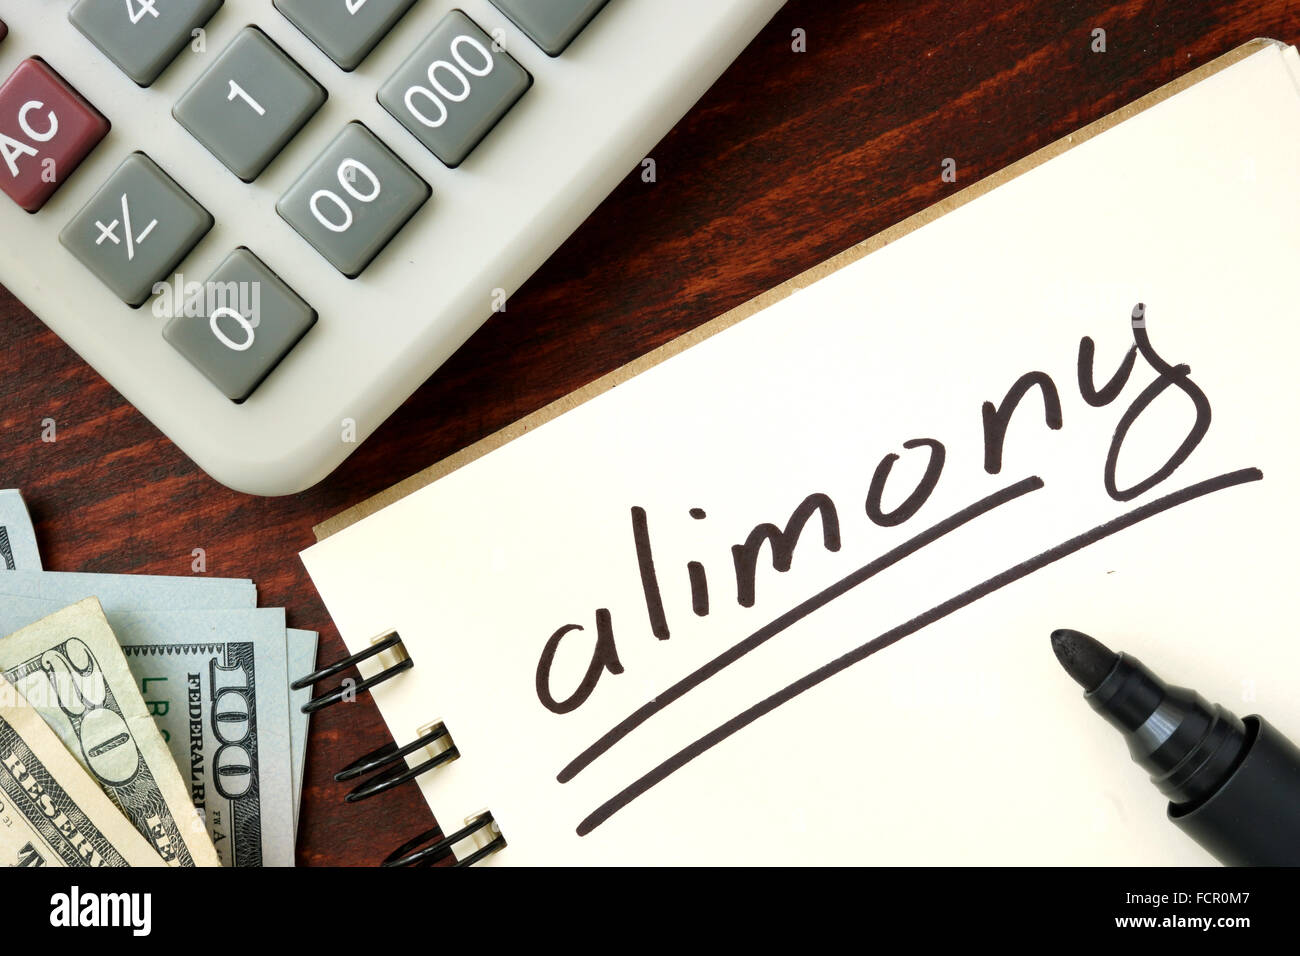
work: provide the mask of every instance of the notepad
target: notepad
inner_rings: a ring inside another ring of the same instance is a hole
[[[446,833],[489,808],[507,843],[493,864],[1208,864],[1211,858],[1164,820],[1164,802],[1057,665],[1047,640],[1054,627],[1079,628],[1242,714],[1260,712],[1292,735],[1300,734],[1300,644],[1293,621],[1300,535],[1300,332],[1300,60],[1292,47],[1258,40],[822,267],[456,459],[365,519],[336,521],[302,558],[351,652],[395,631],[414,666],[372,692],[399,745],[442,721],[461,755],[418,781]],[[367,676],[392,663],[388,651],[360,667]]]

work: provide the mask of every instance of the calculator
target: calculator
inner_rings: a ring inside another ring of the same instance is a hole
[[[212,477],[239,492],[274,496],[302,491],[330,473],[516,290],[694,103],[783,4],[777,0],[0,0],[0,281]]]

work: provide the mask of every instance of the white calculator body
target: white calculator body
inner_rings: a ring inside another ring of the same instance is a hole
[[[781,6],[781,0],[32,0],[0,0],[0,84],[0,164],[0,281],[215,479],[236,490],[265,496],[298,492],[325,477],[503,304],[692,105]]]

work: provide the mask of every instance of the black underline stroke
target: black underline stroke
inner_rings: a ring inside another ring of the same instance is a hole
[[[686,676],[631,713],[566,765],[557,776],[559,783],[567,783],[641,724],[698,686],[795,623],[905,558],[972,520],[1043,486],[1043,480],[1035,476],[1018,481],[958,511],[876,558],[775,619]]]
[[[1007,569],[964,592],[937,605],[911,620],[884,633],[820,667],[737,715],[687,746],[605,802],[580,822],[576,830],[579,836],[586,836],[620,810],[699,756],[740,730],[806,691],[890,645],[1006,586],[1061,559],[1154,516],[1208,494],[1264,477],[1258,468],[1246,468],[1208,479],[1152,501],[1051,548],[1020,564]]]

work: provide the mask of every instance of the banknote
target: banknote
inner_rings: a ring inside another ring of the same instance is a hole
[[[0,594],[55,600],[66,606],[88,597],[95,596],[105,609],[115,608],[126,609],[152,607],[181,609],[255,607],[257,599],[256,590],[251,580],[204,577],[28,571],[20,570],[0,576]]]
[[[87,598],[0,640],[0,670],[51,728],[55,734],[169,866],[215,866],[221,863],[176,765],[135,684],[122,651],[96,599]]]
[[[305,673],[313,668],[316,632],[286,631],[283,609],[121,610],[105,608],[105,616],[122,649],[136,686],[160,730],[200,812],[224,866],[292,866],[305,749],[307,716],[289,708],[288,638],[293,634],[293,668]],[[0,634],[16,630],[62,609],[54,602],[0,594]],[[247,677],[247,701],[231,691],[245,681],[223,680],[235,672]]]
[[[42,567],[36,542],[33,526],[25,504],[19,491],[11,489],[0,491],[0,570],[38,570]]]
[[[296,834],[305,766],[305,754],[310,716],[302,711],[302,706],[311,699],[313,689],[310,685],[298,690],[289,690],[290,722],[290,732],[293,772],[294,808],[294,828]],[[286,634],[288,669],[290,682],[315,671],[318,643],[318,632],[296,629],[287,629]]]
[[[11,867],[61,867],[164,866],[163,861],[78,763],[43,720],[10,683],[0,677],[0,865]]]
[[[293,866],[295,840],[285,618],[282,608],[191,612],[121,612],[109,618],[139,689],[189,787],[194,804],[203,812],[209,833],[225,867]]]
[[[173,611],[201,616],[208,609],[207,605],[217,603],[210,589],[195,600],[193,594],[169,593],[148,588],[133,588],[126,581],[102,592],[114,594],[116,601],[100,598],[102,607],[112,629],[120,636],[118,614],[142,611]],[[82,592],[84,585],[63,586],[57,582],[53,585],[25,588],[30,593],[52,593],[59,596],[54,599],[31,598],[6,594],[0,587],[0,635],[10,633],[37,621],[88,595]],[[309,719],[300,709],[311,697],[312,687],[307,687],[297,691],[290,691],[289,722],[295,831],[301,797]],[[315,631],[287,629],[285,633],[289,681],[314,670],[318,637]],[[243,592],[235,592],[240,597],[214,610],[234,609],[251,606],[242,598]],[[203,626],[198,620],[179,629],[176,633],[186,633],[190,626]],[[127,660],[139,685],[140,677],[133,663]],[[65,577],[88,578],[92,575],[66,575]]]
[[[232,610],[256,605],[257,593],[248,580],[212,578],[192,579],[152,575],[102,575],[47,571],[28,575],[20,573],[0,578],[0,635],[12,633],[86,597],[96,597],[114,631],[113,615],[135,611],[181,611]],[[294,807],[302,803],[303,768],[307,754],[307,730],[309,718],[301,708],[312,696],[312,687],[290,692],[290,744],[294,766]],[[316,631],[285,630],[290,682],[316,669]],[[185,587],[190,579],[203,582],[199,588]],[[218,587],[211,587],[211,581],[218,581]]]

